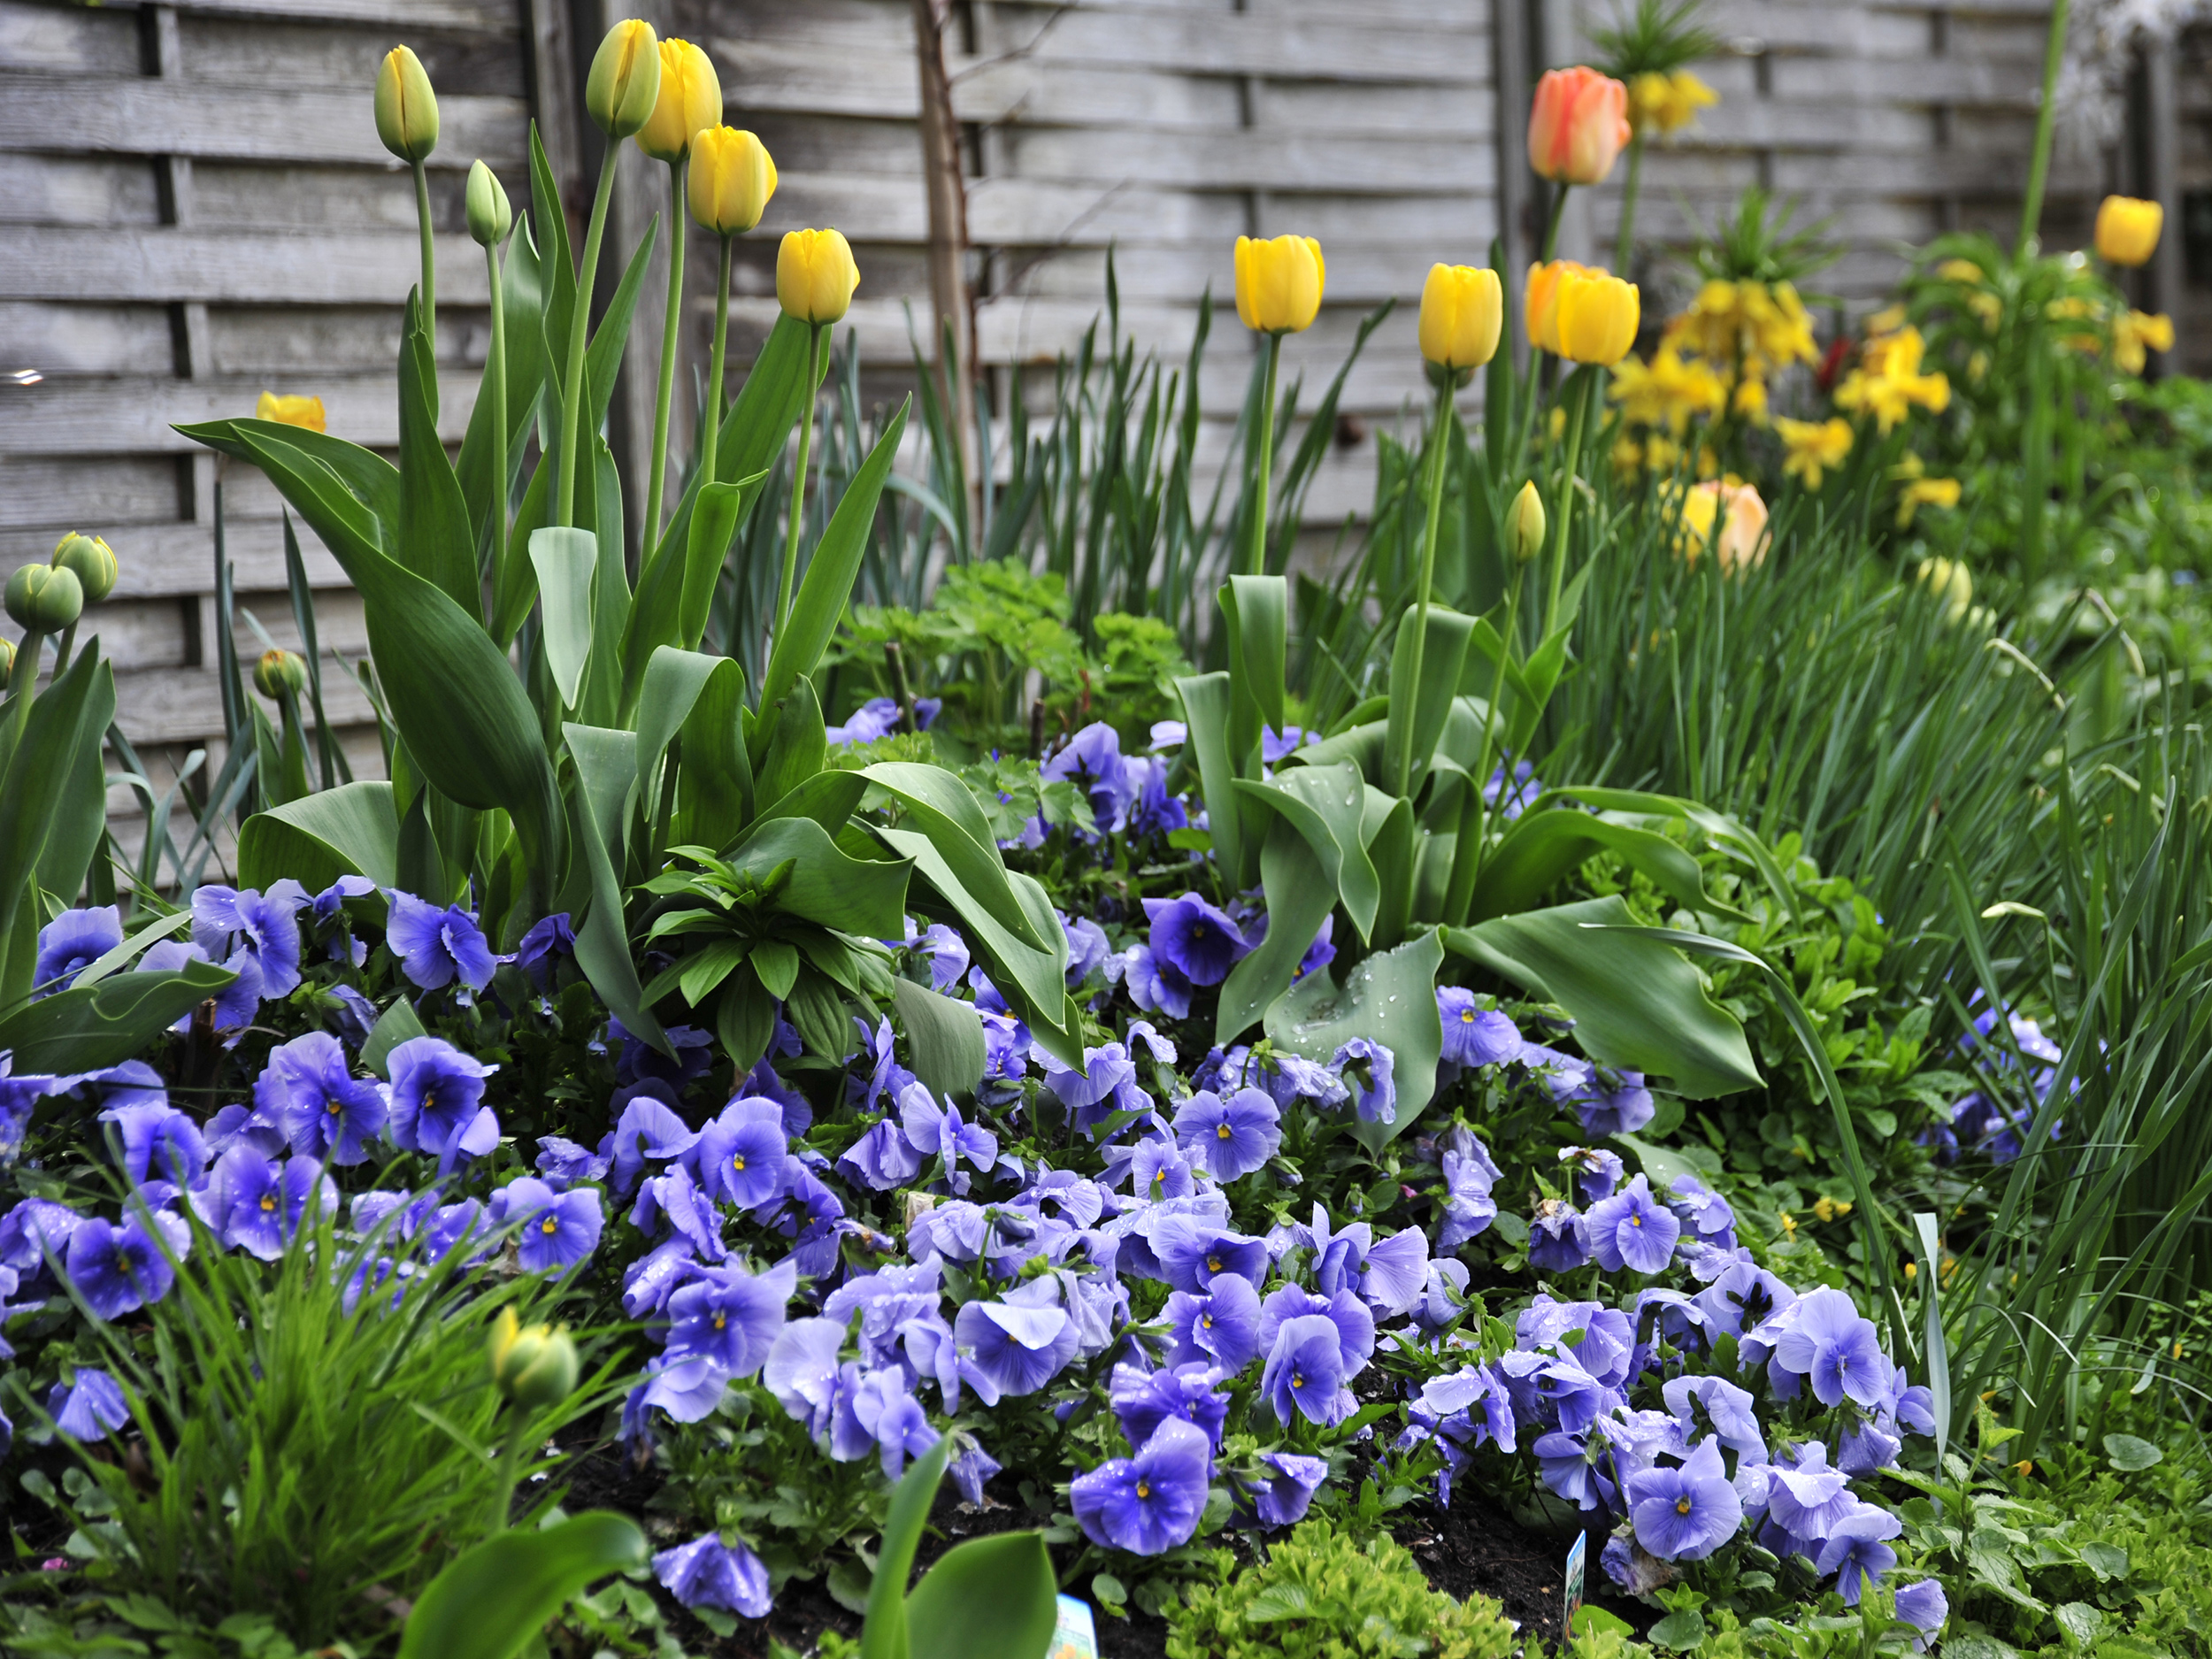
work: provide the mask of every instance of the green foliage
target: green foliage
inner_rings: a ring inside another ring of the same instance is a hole
[[[617,1571],[646,1566],[649,1555],[644,1534],[628,1517],[608,1512],[593,1512],[554,1521],[538,1529],[504,1532],[484,1540],[448,1563],[418,1599],[406,1622],[398,1659],[439,1659],[440,1655],[467,1654],[473,1659],[512,1659],[565,1604],[590,1582]]]
[[[1386,1534],[1363,1544],[1322,1518],[1303,1521],[1286,1538],[1271,1545],[1256,1566],[1245,1566],[1229,1551],[1213,1552],[1214,1583],[1190,1586],[1182,1604],[1169,1608],[1168,1659],[1502,1659],[1514,1648],[1514,1635],[1495,1602],[1479,1596],[1463,1602],[1432,1589],[1411,1555]]]

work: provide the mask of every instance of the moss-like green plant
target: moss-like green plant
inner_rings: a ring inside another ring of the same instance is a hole
[[[1386,1535],[1363,1545],[1318,1517],[1302,1524],[1254,1569],[1241,1571],[1229,1551],[1213,1554],[1216,1582],[1189,1588],[1184,1604],[1169,1609],[1168,1659],[1504,1659],[1514,1641],[1496,1601],[1478,1596],[1463,1603],[1431,1588],[1409,1553]]]

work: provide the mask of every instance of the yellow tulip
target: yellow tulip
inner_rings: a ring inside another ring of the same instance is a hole
[[[1548,525],[1546,510],[1533,480],[1525,481],[1515,500],[1509,517],[1509,527],[1514,556],[1517,562],[1525,564],[1535,558],[1544,546]]]
[[[565,1326],[557,1328],[542,1324],[523,1327],[511,1307],[502,1309],[487,1343],[489,1368],[497,1390],[526,1410],[557,1404],[575,1390],[580,1367],[579,1356]]]
[[[1525,325],[1531,343],[1555,355],[1560,355],[1556,322],[1556,303],[1559,281],[1569,273],[1594,274],[1594,269],[1571,261],[1555,260],[1532,265],[1525,282],[1524,298]]]
[[[374,120],[380,141],[396,157],[411,162],[420,162],[434,151],[439,140],[439,113],[434,89],[420,61],[411,49],[402,44],[388,53],[380,65],[373,93]]]
[[[1763,564],[1767,552],[1768,510],[1755,487],[1731,480],[1711,480],[1693,486],[1680,496],[1680,528],[1676,547],[1686,563],[1694,564],[1705,547],[1712,546],[1724,575],[1738,575]]]
[[[296,697],[304,693],[309,686],[305,661],[296,653],[280,649],[272,649],[262,653],[255,666],[252,678],[257,689],[273,702],[288,693]]]
[[[641,19],[629,19],[616,23],[604,36],[595,54],[588,76],[584,103],[594,121],[617,141],[640,132],[654,113],[658,99],[662,62],[654,29]]]
[[[319,396],[280,396],[265,390],[257,399],[256,419],[295,426],[319,433],[326,431],[325,410]]]
[[[660,77],[657,98],[651,115],[634,137],[638,147],[649,156],[668,163],[683,159],[699,132],[721,126],[724,99],[716,70],[704,50],[687,42],[672,38],[658,42]]]
[[[1607,273],[1569,271],[1558,277],[1551,327],[1558,341],[1557,354],[1577,363],[1609,365],[1619,361],[1634,343],[1640,319],[1639,290],[1635,286]]]
[[[861,278],[847,241],[838,230],[807,230],[789,232],[782,240],[777,258],[776,293],[782,311],[797,320],[815,326],[835,323],[844,317]]]
[[[1234,250],[1235,293],[1240,320],[1255,332],[1275,334],[1304,331],[1317,318],[1325,287],[1325,266],[1319,243],[1311,238],[1283,235],[1267,241],[1239,236]]]
[[[2110,195],[2101,203],[2095,219],[2094,239],[2097,254],[2112,265],[2132,267],[2147,265],[2156,249],[2162,227],[2163,207],[2160,203]]]
[[[1495,354],[1502,326],[1502,294],[1497,273],[1490,269],[1433,264],[1423,288],[1418,321],[1418,343],[1424,358],[1446,370],[1464,371],[1487,364]]]
[[[755,134],[717,125],[695,135],[686,188],[691,214],[701,226],[725,236],[747,232],[756,227],[777,186],[777,173],[772,157]]]

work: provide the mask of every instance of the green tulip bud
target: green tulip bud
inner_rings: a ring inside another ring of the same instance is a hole
[[[522,1328],[511,1308],[503,1309],[488,1342],[488,1356],[494,1382],[503,1394],[526,1410],[557,1404],[574,1393],[580,1365],[575,1347],[564,1327],[557,1329],[542,1324]]]
[[[1518,562],[1526,563],[1534,559],[1542,550],[1548,529],[1548,521],[1544,504],[1533,481],[1526,481],[1517,496],[1509,515],[1509,531],[1514,557]]]
[[[13,643],[0,638],[0,692],[5,691],[11,684],[16,656],[16,649]]]
[[[434,91],[420,61],[411,49],[402,44],[387,54],[380,67],[373,94],[374,118],[379,136],[388,150],[403,160],[419,163],[435,150],[439,136],[439,115]]]
[[[81,614],[85,592],[76,574],[69,569],[35,564],[18,568],[5,587],[4,603],[8,616],[26,631],[56,634],[76,622]]]
[[[72,572],[78,579],[86,603],[96,603],[107,598],[113,590],[119,572],[117,558],[104,539],[73,533],[62,539],[50,562],[52,565]]]
[[[467,180],[465,192],[465,214],[471,234],[481,246],[495,247],[505,241],[512,227],[512,211],[506,192],[492,171],[480,159],[472,164]]]
[[[265,696],[277,701],[286,692],[296,697],[305,690],[308,678],[306,665],[303,658],[294,652],[279,649],[265,652],[257,662],[253,676],[256,687]]]
[[[608,32],[595,53],[588,75],[585,96],[586,109],[602,129],[617,141],[638,134],[651,119],[658,100],[661,65],[657,37],[651,26],[638,19],[619,20]]]

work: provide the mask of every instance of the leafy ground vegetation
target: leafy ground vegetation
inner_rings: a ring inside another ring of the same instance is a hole
[[[856,273],[834,233],[795,233],[778,261],[783,319],[636,539],[601,425],[652,240],[589,328],[607,188],[573,251],[541,154],[522,215],[480,166],[469,211],[501,296],[487,382],[457,460],[437,442],[429,286],[409,305],[397,463],[327,436],[305,397],[190,434],[268,478],[365,596],[371,657],[325,657],[295,557],[302,656],[223,660],[230,742],[158,795],[112,724],[112,676],[88,626],[118,556],[82,535],[8,583],[17,645],[0,742],[0,1417],[12,1558],[0,1596],[7,1648],[42,1655],[1041,1655],[1063,1594],[1088,1603],[1110,1655],[1399,1656],[2203,1655],[2212,1646],[2204,1221],[2212,1187],[2201,509],[2202,387],[2139,376],[2166,333],[2121,302],[2111,268],[2147,258],[2139,204],[2108,205],[2097,257],[1955,240],[1916,263],[1895,306],[1824,346],[1801,295],[1822,248],[1755,193],[1699,250],[1664,320],[1603,270],[1436,268],[1421,306],[1434,411],[1385,442],[1368,526],[1322,573],[1286,571],[1342,376],[1310,403],[1275,357],[1319,306],[1324,258],[1300,238],[1237,245],[1237,314],[1260,346],[1226,469],[1200,473],[1195,379],[1123,340],[1112,303],[1085,350],[963,444],[941,376],[918,358],[919,465],[890,484],[910,411],[864,408],[852,350],[832,348]],[[757,225],[774,174],[756,138],[720,127],[703,55],[619,25],[592,75],[594,118],[670,164],[698,226],[726,240]],[[1695,115],[1694,19],[1647,6],[1610,41],[1611,68],[1546,79],[1531,139],[1558,198]],[[388,781],[352,780],[316,711],[337,672],[357,674],[380,710]],[[436,142],[434,95],[400,52],[378,84],[379,130],[411,162]],[[145,798],[144,849],[128,856],[104,822],[104,746]],[[1565,1617],[1568,1548],[1583,1550],[1589,1605]]]

